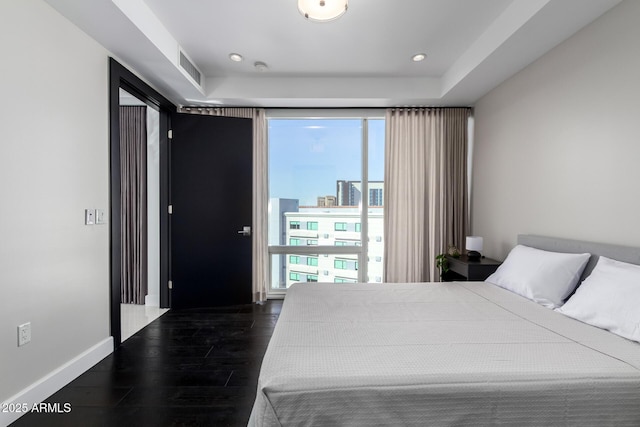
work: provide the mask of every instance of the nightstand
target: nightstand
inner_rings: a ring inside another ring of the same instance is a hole
[[[449,271],[443,275],[443,281],[483,281],[494,272],[501,264],[501,262],[493,259],[483,257],[476,261],[469,260],[467,255],[461,255],[460,257],[456,258],[446,254],[446,258],[448,262]]]

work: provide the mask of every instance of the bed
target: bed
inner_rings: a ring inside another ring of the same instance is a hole
[[[262,364],[256,398],[249,422],[249,426],[426,425],[509,425],[640,426],[640,344],[607,331],[581,322],[488,282],[455,282],[451,283],[361,284],[295,284],[289,290]],[[533,236],[518,236],[518,243],[533,247],[560,252],[588,252],[592,255],[582,277],[588,276],[600,255],[640,265],[640,250],[636,249]]]

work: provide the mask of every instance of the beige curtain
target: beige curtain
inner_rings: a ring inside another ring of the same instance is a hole
[[[463,249],[468,220],[467,193],[467,129],[470,110],[466,108],[408,108],[386,110],[385,174],[385,192],[384,219],[385,245],[384,268],[385,282],[412,282],[435,281],[440,275],[435,266],[435,256],[446,251],[450,244]]]
[[[127,304],[145,304],[145,297],[148,289],[147,244],[147,150],[147,115],[146,106],[120,106],[120,145],[121,193],[121,302]]]
[[[253,206],[252,219],[253,223],[252,244],[252,274],[253,302],[266,301],[267,295],[269,274],[268,235],[267,223],[268,219],[268,151],[266,135],[265,109],[247,108],[217,108],[195,107],[180,107],[178,111],[184,113],[232,117],[253,118]]]

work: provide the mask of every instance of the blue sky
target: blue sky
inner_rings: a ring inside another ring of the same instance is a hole
[[[357,119],[270,119],[269,124],[269,177],[270,197],[299,199],[301,205],[315,205],[319,196],[336,195],[336,180],[361,181],[361,157],[362,121]],[[369,120],[369,181],[383,181],[384,167],[384,120]]]

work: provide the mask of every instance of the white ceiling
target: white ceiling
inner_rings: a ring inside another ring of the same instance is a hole
[[[350,0],[348,12],[336,21],[317,23],[304,20],[293,0],[45,0],[114,54],[116,58],[142,76],[172,101],[181,105],[215,105],[281,107],[378,107],[414,105],[429,106],[472,106],[480,97],[617,4],[619,0]],[[204,76],[201,87],[197,86],[178,65],[180,47]],[[416,63],[410,57],[419,51],[428,54],[426,61]],[[227,57],[232,52],[242,54],[245,60],[237,64]],[[265,62],[269,69],[263,73],[254,68],[255,61]]]

